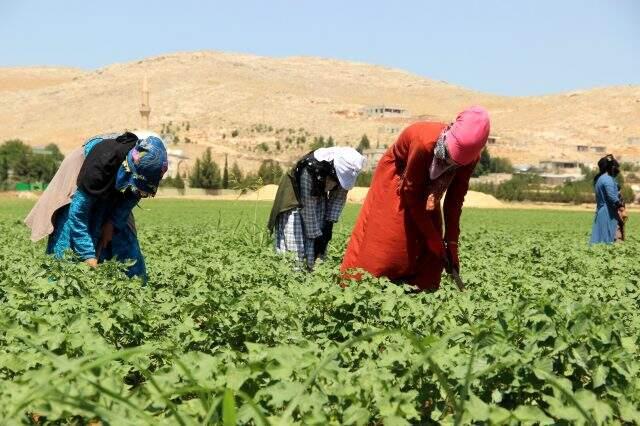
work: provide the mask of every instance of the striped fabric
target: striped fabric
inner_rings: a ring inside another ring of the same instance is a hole
[[[325,221],[337,222],[346,202],[347,191],[339,187],[332,190],[327,198],[312,195],[312,179],[307,170],[303,170],[300,176],[300,196],[303,207],[299,209],[294,209],[280,214],[276,220],[275,247],[277,253],[294,252],[298,260],[305,264],[307,268],[312,269],[315,262],[314,239],[322,235],[322,228]]]

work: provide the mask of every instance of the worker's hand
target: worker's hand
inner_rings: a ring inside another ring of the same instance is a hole
[[[332,237],[332,231],[334,223],[329,221],[325,221],[325,222],[322,229],[322,233],[327,244],[331,241]]]
[[[628,217],[628,214],[625,207],[619,207],[618,210],[618,214],[619,218],[623,223],[627,221]]]
[[[315,258],[324,257],[326,254],[328,244],[332,238],[333,222],[325,221],[322,228],[322,235],[318,237],[314,240],[314,248]]]
[[[90,259],[86,259],[85,262],[87,265],[93,268],[96,268],[98,265],[97,259],[95,258],[88,258]]]
[[[100,259],[100,254],[103,249],[107,247],[110,242],[111,242],[113,237],[114,227],[112,222],[108,220],[103,224],[102,229],[101,236],[98,244],[96,257]]]
[[[324,257],[325,256],[328,243],[324,235],[322,235],[314,239],[314,254],[316,260],[320,257]]]
[[[460,270],[460,264],[458,250],[458,243],[454,241],[448,241],[446,247],[446,254],[447,260],[446,264],[448,273],[452,273],[454,269],[459,272]]]

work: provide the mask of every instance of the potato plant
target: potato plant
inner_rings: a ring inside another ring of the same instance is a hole
[[[138,213],[141,242],[150,274],[148,283],[125,278],[120,264],[108,263],[93,271],[82,264],[55,261],[43,254],[43,244],[31,244],[20,221],[29,205],[3,202],[0,208],[0,414],[0,424],[180,424],[346,424],[631,424],[640,422],[640,288],[639,241],[630,230],[630,240],[616,247],[587,246],[590,214],[488,210],[465,210],[461,245],[462,273],[468,289],[461,293],[447,277],[436,293],[412,293],[410,289],[371,277],[342,289],[338,284],[338,266],[358,207],[351,206],[335,232],[328,259],[310,275],[294,271],[291,262],[275,255],[262,225],[269,205],[245,203],[147,201]]]

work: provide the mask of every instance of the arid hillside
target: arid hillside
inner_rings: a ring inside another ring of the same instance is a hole
[[[0,68],[0,141],[17,137],[34,146],[55,142],[66,152],[80,144],[89,136],[106,131],[140,128],[139,108],[142,82],[146,74],[149,81],[152,130],[177,136],[178,143],[172,146],[193,159],[209,146],[219,162],[225,153],[244,168],[254,168],[264,157],[288,161],[308,148],[315,136],[333,137],[337,144],[357,144],[362,134],[367,134],[374,147],[390,144],[405,124],[422,119],[453,120],[458,111],[471,104],[482,104],[490,110],[495,141],[490,147],[491,153],[510,157],[514,163],[534,164],[545,160],[590,161],[600,156],[602,148],[629,160],[640,161],[640,138],[640,115],[640,86],[611,87],[540,97],[505,97],[477,92],[443,82],[430,80],[399,70],[358,63],[308,57],[274,58],[215,52],[192,52],[153,57],[137,62],[113,65],[95,71],[61,68]],[[392,106],[407,110],[400,117],[383,117],[367,113],[366,108],[379,105]]]

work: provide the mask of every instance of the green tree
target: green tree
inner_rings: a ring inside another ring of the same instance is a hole
[[[283,169],[277,161],[271,160],[264,160],[261,164],[256,175],[261,178],[264,184],[275,184],[279,183],[280,179],[283,174]]]
[[[170,176],[165,176],[160,182],[159,186],[162,187],[174,187],[174,179]]]
[[[25,166],[28,162],[28,157],[31,155],[32,149],[20,140],[15,139],[6,141],[0,146],[0,158],[6,159],[8,164],[8,168],[12,170],[16,173],[16,167]]]
[[[222,180],[219,165],[212,159],[210,147],[208,148],[203,155],[200,162],[200,187],[207,189],[219,189],[222,185]]]
[[[335,146],[335,144],[334,140],[332,136],[330,136],[327,140],[325,144],[325,147],[331,147]]]
[[[355,186],[364,187],[369,187],[371,184],[371,180],[372,182],[373,175],[372,171],[363,171],[358,174],[356,181]]]
[[[234,162],[231,169],[230,180],[236,185],[240,184],[243,180],[243,175],[242,171],[238,165],[235,161]]]
[[[490,159],[489,171],[492,173],[513,173],[513,167],[511,162],[509,159],[500,157],[494,157]]]
[[[489,173],[491,165],[491,157],[486,147],[485,146],[481,152],[480,159],[476,166],[472,175],[474,177],[478,177]]]
[[[225,190],[229,188],[229,181],[228,162],[228,157],[225,153],[225,159],[223,173],[222,182],[222,186]]]
[[[51,155],[43,154],[33,154],[26,158],[26,162],[25,171],[20,171],[21,177],[33,182],[49,182],[55,174],[60,163]],[[23,167],[20,165],[17,170]]]
[[[34,153],[32,148],[21,141],[16,139],[7,141],[0,146],[0,162],[4,171],[2,173],[8,176],[1,181],[6,181],[11,170],[16,180],[20,180],[32,182],[48,182],[52,179],[64,157],[56,144],[50,144],[45,147],[44,153]]]
[[[631,162],[621,162],[620,167],[621,171],[630,172],[636,172],[640,171],[640,166],[635,164]]]
[[[59,162],[61,162],[64,158],[64,156],[57,145],[53,143],[49,144],[45,147],[46,151],[50,152],[53,159]]]
[[[5,184],[8,179],[8,175],[9,169],[8,162],[6,158],[2,157],[1,159],[0,157],[0,189]]]
[[[201,163],[200,159],[196,159],[196,161],[190,174],[189,178],[191,187],[200,188],[201,186]]]
[[[311,150],[314,150],[325,147],[325,141],[323,136],[318,136],[320,137],[314,137],[314,140],[312,144],[311,145]]]
[[[357,151],[361,153],[365,150],[370,149],[370,142],[366,134],[363,134],[357,148]]]
[[[178,174],[177,174],[175,178],[173,180],[174,187],[180,189],[184,189],[185,187],[185,183],[182,177]]]

